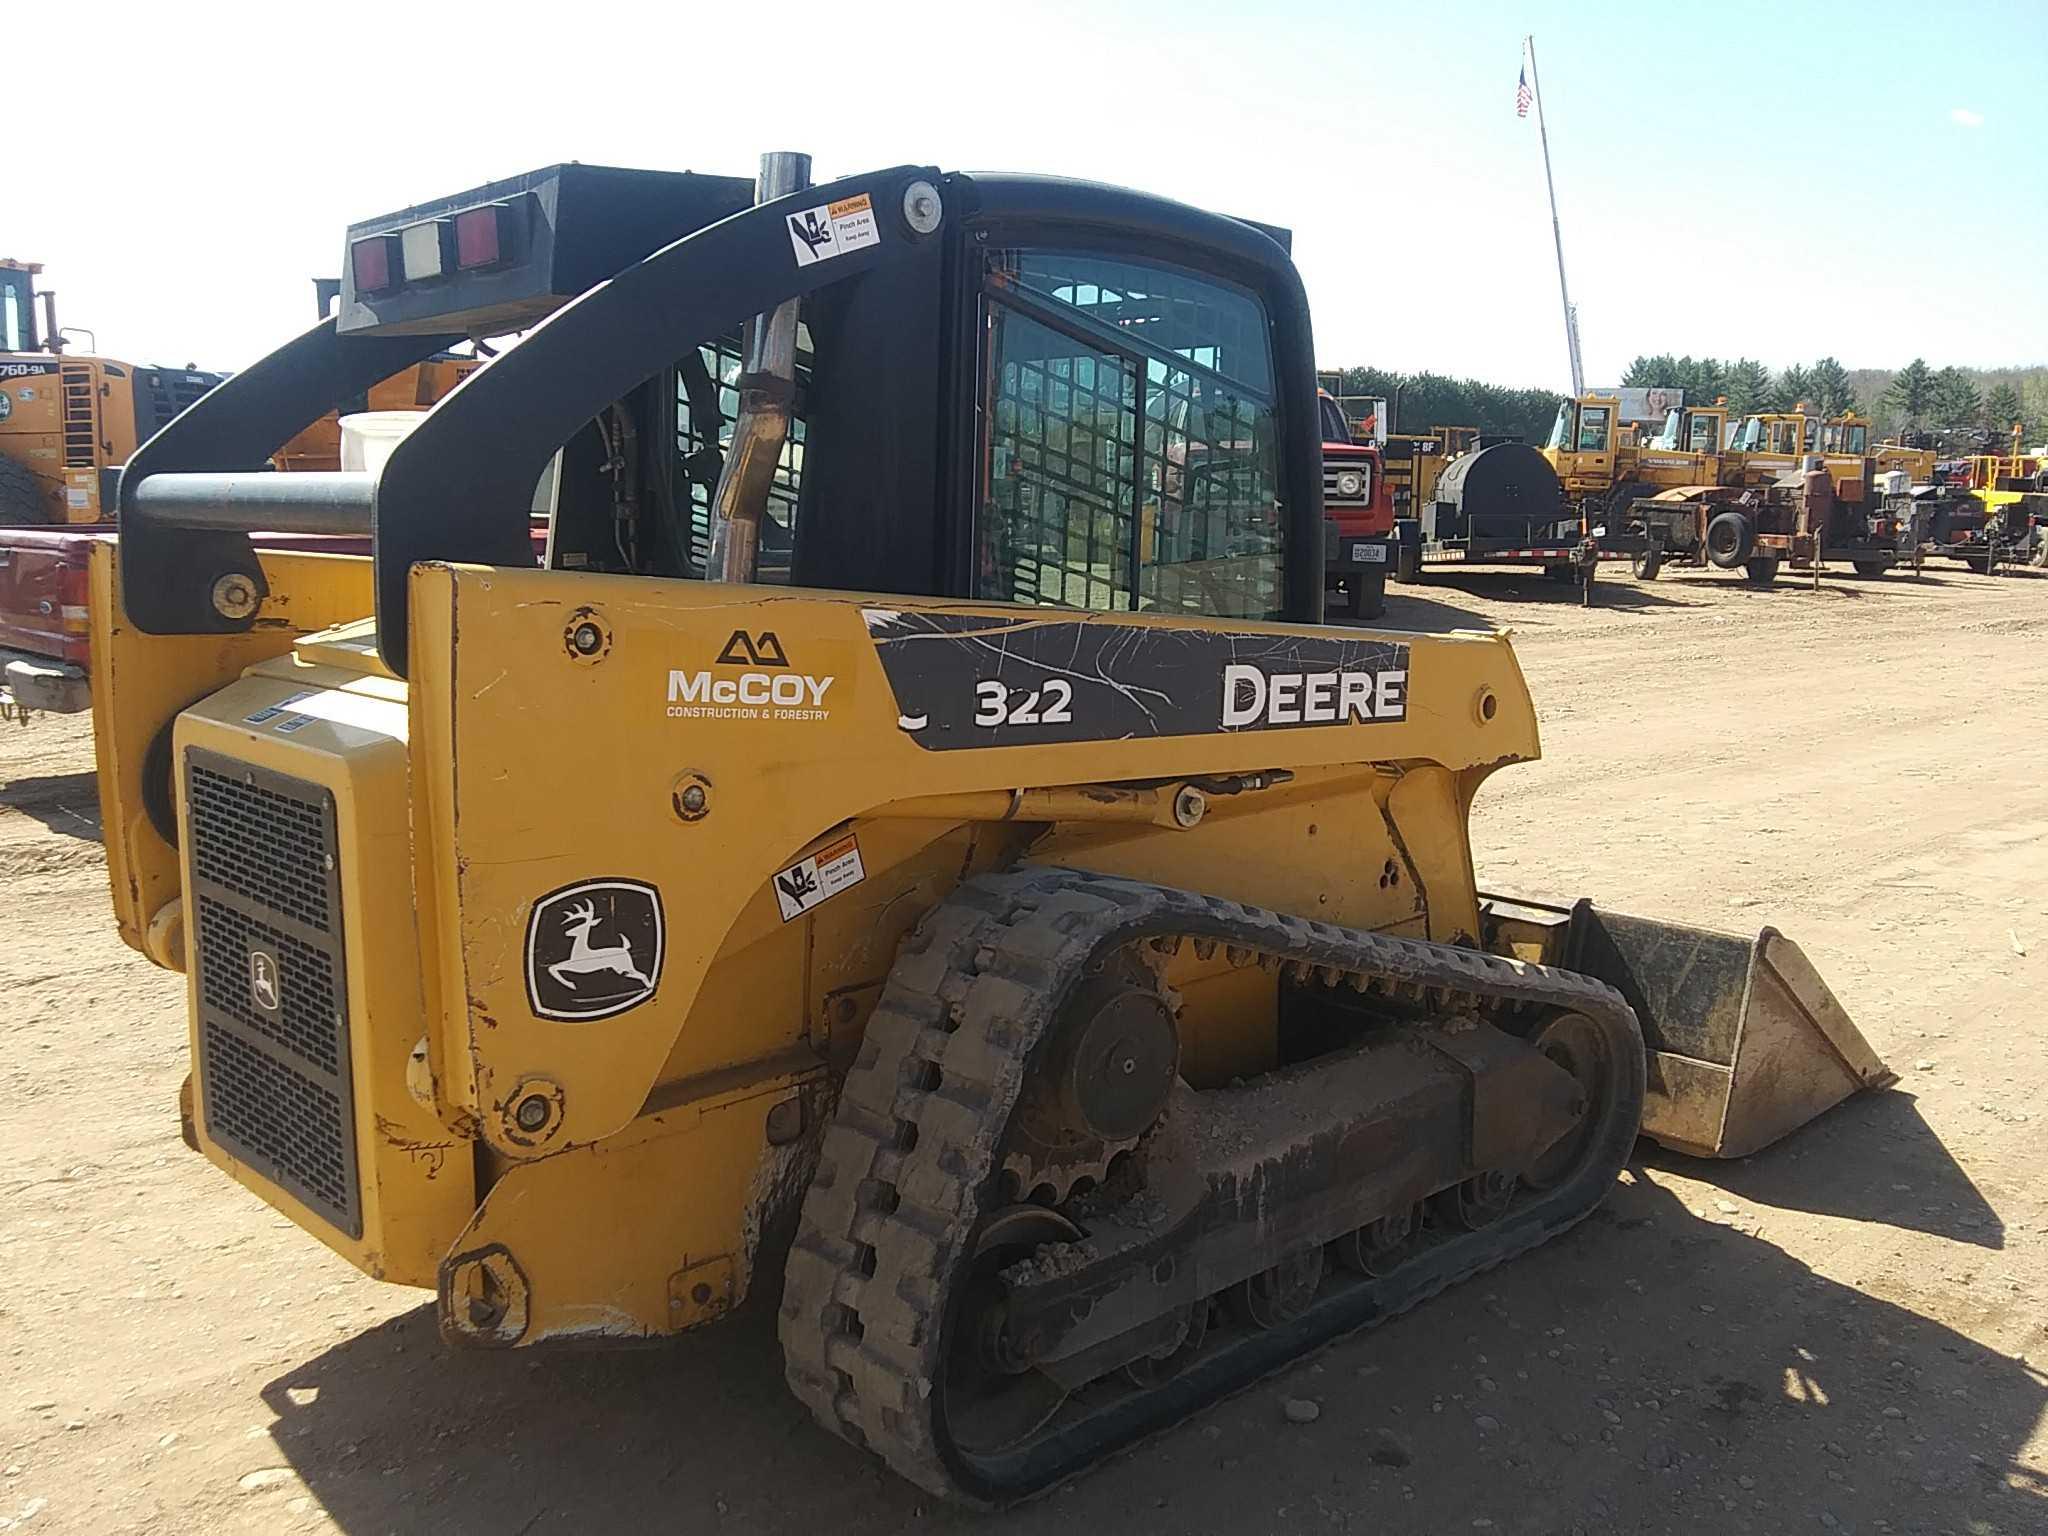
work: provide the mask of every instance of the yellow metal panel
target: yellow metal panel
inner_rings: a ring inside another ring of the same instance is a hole
[[[136,630],[122,606],[116,545],[110,540],[95,543],[90,559],[91,687],[102,820],[115,916],[123,941],[147,955],[144,939],[152,915],[179,893],[178,855],[151,824],[143,801],[150,745],[182,709],[228,683],[250,665],[289,652],[296,636],[360,616],[372,608],[369,560],[350,556],[264,553],[259,557],[271,590],[252,629],[239,635],[154,636]]]
[[[745,912],[761,912],[767,878],[825,836],[899,800],[931,795],[1119,781],[1395,763],[1407,779],[1439,765],[1456,772],[1536,756],[1535,719],[1508,641],[1496,635],[1412,636],[1405,721],[932,752],[898,726],[896,702],[861,614],[865,605],[1018,615],[1011,609],[542,571],[420,566],[413,584],[414,781],[425,793],[433,914],[426,922],[443,957],[443,1056],[474,1062],[482,1132],[511,1159],[610,1135],[634,1117],[688,1030],[729,1027],[727,1060],[767,1054],[794,1032],[789,1021],[731,1012],[733,993],[719,993],[727,1025],[709,1025],[698,1010],[710,970]],[[600,876],[645,881],[668,895],[668,946],[656,993],[643,1005],[593,1023],[538,1018],[527,999],[523,943],[538,897]],[[794,671],[831,682],[823,711],[717,719],[668,718],[669,672],[710,667],[739,632],[772,628]],[[530,1077],[560,1085],[563,1113],[544,1146],[523,1145],[490,1108]],[[1328,633],[1246,622],[1096,615],[1089,622],[1269,635]],[[1334,856],[1329,887],[1345,912],[1373,906],[1383,859],[1341,876]],[[1249,837],[1213,864],[1225,895],[1263,862]],[[1151,831],[1158,840],[1224,838],[1235,815],[1219,812],[1213,829]],[[579,656],[568,637],[586,617],[603,632],[594,654]],[[1417,825],[1450,812],[1452,784],[1434,804],[1415,796]],[[1469,900],[1450,902],[1449,927],[1476,926]],[[1441,875],[1461,863],[1470,884],[1461,836]],[[1072,623],[1081,615],[1046,610],[1045,623]],[[1362,801],[1351,826],[1369,825]],[[686,789],[701,809],[684,814]]]
[[[799,1100],[806,1115],[820,1114],[820,1066],[801,1071],[768,1071],[753,1081],[718,1089],[641,1118],[615,1138],[505,1170],[455,1245],[441,1275],[443,1327],[456,1337],[484,1343],[529,1345],[553,1339],[620,1340],[670,1334],[712,1319],[746,1299],[758,1251],[779,1218],[787,1219],[808,1180],[815,1143],[806,1137],[773,1147],[768,1141],[769,1112]],[[485,1299],[484,1274],[494,1268],[512,1273],[517,1306],[480,1312],[472,1304]]]
[[[197,747],[327,787],[335,797],[355,1137],[364,1237],[355,1241],[220,1148],[207,1134],[203,1091],[195,1097],[200,1146],[211,1160],[375,1277],[415,1285],[433,1285],[440,1261],[475,1207],[471,1143],[442,1124],[407,1087],[407,1059],[425,1029],[419,982],[419,954],[412,914],[405,705],[385,688],[360,688],[346,674],[275,663],[221,690],[179,716],[177,752]],[[197,924],[187,922],[187,971],[194,1069],[199,1070]],[[275,728],[302,715],[312,719],[287,736]],[[282,704],[284,712],[258,724],[248,719]],[[177,775],[181,825],[185,823],[183,773]]]
[[[1356,928],[1382,930],[1423,917],[1422,888],[1386,814],[1386,800],[1399,769],[1359,771],[1348,767],[1300,770],[1294,781],[1273,789],[1212,798],[1199,828],[1192,834],[1163,834],[1142,826],[1065,825],[1031,847],[1032,863],[1086,868],[1215,895]],[[1400,840],[1411,844],[1434,840],[1442,831],[1433,824],[1402,827]]]

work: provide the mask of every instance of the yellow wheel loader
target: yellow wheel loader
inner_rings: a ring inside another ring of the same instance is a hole
[[[561,165],[353,230],[340,314],[233,378],[141,450],[120,478],[121,538],[95,565],[95,715],[114,902],[125,938],[189,985],[188,1140],[222,1171],[374,1277],[433,1290],[444,1336],[476,1348],[658,1340],[754,1300],[777,1308],[788,1384],[822,1424],[937,1494],[988,1506],[1025,1496],[1311,1350],[1555,1236],[1597,1207],[1640,1132],[1705,1156],[1748,1153],[1886,1074],[1791,943],[1486,896],[1474,886],[1467,813],[1488,775],[1538,754],[1536,716],[1507,638],[1324,629],[1320,444],[1307,303],[1281,244],[1255,225],[1101,185],[900,167],[811,187],[804,158],[775,155],[748,181]],[[460,336],[525,333],[438,403],[376,475],[257,473],[279,444],[341,399]],[[373,531],[369,558],[252,551],[249,528]],[[536,481],[553,464],[550,540],[537,565],[526,527]]]

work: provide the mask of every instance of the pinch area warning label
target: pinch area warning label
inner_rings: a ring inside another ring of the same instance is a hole
[[[880,239],[871,199],[866,193],[788,215],[787,224],[798,267],[807,266],[878,244]]]
[[[865,872],[855,836],[849,835],[774,875],[773,883],[783,922],[791,921],[832,896],[864,880]]]

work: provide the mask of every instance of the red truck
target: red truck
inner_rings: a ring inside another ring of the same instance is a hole
[[[1379,447],[1356,440],[1354,429],[1335,399],[1326,391],[1318,389],[1323,441],[1322,454],[1325,515],[1325,593],[1342,594],[1328,609],[1362,621],[1378,618],[1385,612],[1385,587],[1393,558],[1394,508]],[[1363,430],[1369,438],[1383,430],[1383,407]]]
[[[15,528],[0,531],[0,690],[0,709],[11,715],[19,711],[78,712],[91,705],[86,671],[88,555],[96,535],[83,529],[54,527],[45,529]]]

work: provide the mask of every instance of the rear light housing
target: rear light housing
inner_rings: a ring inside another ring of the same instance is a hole
[[[381,293],[398,286],[400,270],[399,238],[394,235],[376,235],[354,241],[350,248],[350,267],[354,290],[359,294]]]
[[[501,202],[460,211],[452,220],[456,268],[463,271],[478,270],[498,265],[505,260],[509,250],[507,223],[508,207]]]
[[[431,220],[405,227],[399,233],[404,275],[407,282],[425,281],[442,276],[452,268],[452,226],[449,220]]]

